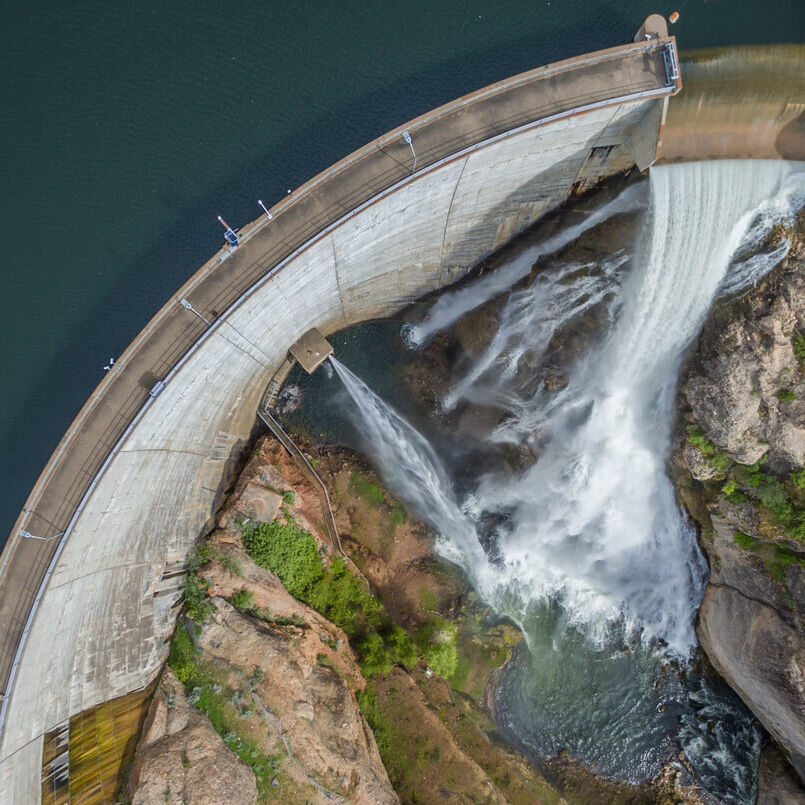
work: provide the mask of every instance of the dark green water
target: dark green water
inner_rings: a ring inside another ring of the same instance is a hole
[[[258,215],[257,197],[271,203],[337,159],[390,128],[438,104],[516,72],[579,53],[628,41],[647,13],[680,9],[683,17],[674,29],[683,48],[737,44],[792,42],[805,40],[805,17],[800,0],[778,0],[774,3],[682,0],[677,6],[627,0],[616,4],[596,1],[427,2],[275,3],[210,3],[7,2],[0,34],[2,172],[3,278],[0,366],[4,392],[0,406],[0,540],[6,536],[35,479],[70,421],[102,376],[101,366],[122,350],[167,297],[222,243],[216,213],[238,226]]]

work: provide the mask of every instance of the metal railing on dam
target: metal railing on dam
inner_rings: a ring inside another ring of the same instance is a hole
[[[331,167],[273,207],[271,220],[266,216],[244,228],[239,248],[217,253],[171,298],[138,335],[86,403],[56,449],[28,499],[0,560],[0,621],[4,625],[0,646],[0,689],[4,694],[0,719],[4,718],[24,643],[49,578],[74,525],[104,473],[151,404],[158,383],[168,383],[198,347],[226,322],[227,316],[293,258],[306,250],[318,239],[398,187],[472,151],[528,128],[602,108],[668,96],[678,90],[679,82],[668,77],[667,49],[675,47],[673,39],[661,37],[610,49],[529,71],[458,99],[420,117],[370,143]]]

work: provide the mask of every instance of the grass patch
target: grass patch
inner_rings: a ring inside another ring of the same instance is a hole
[[[777,546],[775,550],[775,558],[778,563],[782,565],[794,565],[805,566],[805,557],[795,553],[785,548]]]
[[[351,489],[353,493],[363,498],[373,506],[378,507],[382,505],[385,501],[385,492],[381,486],[370,481],[358,471],[353,471],[351,475]]]
[[[402,525],[407,519],[407,515],[404,509],[401,506],[397,505],[392,508],[391,517],[392,524],[396,527]]]
[[[424,624],[417,629],[414,638],[416,643],[429,667],[442,678],[449,679],[455,675],[458,667],[457,628],[454,623],[438,616],[433,616]]]
[[[368,685],[365,690],[356,692],[356,696],[360,710],[373,732],[381,758],[393,785],[397,788],[406,775],[409,763],[406,743],[399,740],[399,735],[390,722],[383,708],[379,706],[375,692]]]
[[[777,397],[779,401],[784,402],[791,402],[796,400],[796,394],[793,390],[785,388],[786,389],[780,389],[777,393]]]
[[[287,505],[293,505],[295,501],[295,493],[289,489],[282,494],[282,501]]]
[[[271,785],[271,780],[279,773],[279,757],[266,754],[259,743],[249,733],[243,722],[255,712],[249,694],[226,687],[210,664],[201,661],[200,656],[186,628],[181,625],[175,630],[168,662],[176,677],[183,683],[190,702],[208,717],[213,727],[229,748],[237,754],[252,770],[255,776],[260,800],[265,801],[277,791]],[[256,667],[253,677],[258,674],[262,679],[262,671]]]
[[[251,613],[255,608],[255,601],[253,593],[250,589],[242,588],[235,591],[230,598],[230,603],[239,611],[245,613]]]
[[[745,467],[736,467],[735,478],[746,489],[748,494],[755,499],[772,514],[774,518],[788,533],[793,538],[801,542],[805,542],[805,510],[792,503],[780,479],[773,475],[761,470],[762,461],[757,464]]]
[[[169,656],[168,662],[175,675],[181,682],[185,683],[198,673],[198,653],[192,639],[184,626],[180,624],[175,631]]]
[[[191,699],[197,708],[207,716],[215,729],[228,747],[250,767],[255,776],[258,790],[258,798],[262,801],[266,800],[274,793],[270,782],[280,771],[279,756],[266,754],[258,741],[252,737],[243,723],[251,714],[249,708],[235,705],[231,702],[232,691],[218,682],[214,674],[203,669],[198,676],[191,679],[186,685]]]
[[[765,566],[770,576],[779,583],[784,586],[786,586],[786,578],[784,566],[779,562],[766,562]]]
[[[335,557],[326,570],[312,536],[295,525],[274,523],[248,524],[242,528],[244,543],[248,552],[257,564],[275,573],[289,592],[343,629],[357,653],[364,674],[368,679],[379,673],[388,673],[394,664],[400,663],[409,667],[418,662],[418,653],[404,630],[391,623],[385,609],[360,578],[351,572],[342,558]]]
[[[720,450],[705,436],[704,432],[700,426],[693,424],[687,427],[688,435],[687,439],[690,444],[698,448],[710,465],[720,473],[726,473],[734,462],[728,454]]]
[[[796,355],[801,364],[805,365],[805,333],[801,332],[797,332],[794,337],[793,342],[793,348]]]
[[[736,531],[733,538],[736,544],[737,544],[742,548],[746,550],[754,549],[757,545],[757,539],[740,531]]]

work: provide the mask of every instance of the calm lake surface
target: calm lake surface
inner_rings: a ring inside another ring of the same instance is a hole
[[[3,313],[0,323],[0,367],[5,392],[0,401],[0,541],[5,539],[33,483],[67,426],[101,378],[103,364],[121,352],[162,303],[222,242],[217,213],[237,227],[258,216],[257,198],[269,204],[360,145],[412,117],[457,96],[520,71],[588,51],[627,42],[648,13],[681,11],[681,21],[673,28],[682,49],[721,45],[796,42],[805,40],[805,17],[800,0],[778,0],[774,3],[683,0],[676,6],[626,0],[616,4],[591,0],[484,2],[325,2],[160,3],[5,2],[0,43],[3,76],[2,139]]]

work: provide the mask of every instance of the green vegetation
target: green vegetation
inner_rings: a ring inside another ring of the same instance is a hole
[[[805,557],[795,553],[783,547],[777,546],[775,550],[775,559],[782,565],[794,565],[805,566]]]
[[[357,495],[365,499],[372,505],[377,507],[381,505],[385,502],[385,492],[381,486],[370,481],[357,471],[353,471],[351,475],[351,490]]]
[[[718,450],[716,446],[705,436],[704,432],[700,426],[694,424],[688,426],[688,442],[699,449],[710,465],[720,473],[723,474],[727,472],[734,462],[727,453]]]
[[[168,662],[175,675],[181,682],[185,683],[198,673],[197,656],[197,650],[185,626],[181,624],[177,627],[174,635]]]
[[[274,794],[270,781],[279,773],[279,757],[267,755],[258,741],[253,738],[244,722],[253,715],[255,709],[249,692],[235,690],[226,686],[212,664],[202,662],[185,628],[179,626],[174,635],[169,658],[169,664],[177,678],[184,684],[189,700],[210,719],[213,727],[229,748],[237,754],[252,770],[255,776],[260,800],[264,801]]]
[[[775,520],[795,539],[801,542],[805,542],[805,510],[792,503],[782,482],[776,476],[761,470],[762,461],[749,466],[737,465],[732,476],[746,491],[748,495],[755,499],[772,514]]]
[[[363,673],[369,678],[379,673],[388,673],[394,664],[400,663],[409,667],[417,662],[418,654],[406,632],[391,623],[383,606],[371,593],[362,580],[350,571],[342,557],[333,558],[329,568],[325,569],[312,536],[295,525],[275,523],[245,524],[242,528],[244,544],[249,554],[257,564],[277,574],[287,590],[344,630],[358,655]]]
[[[188,575],[183,584],[183,602],[186,608],[187,617],[198,623],[203,623],[214,610],[214,606],[208,595],[209,584],[207,580],[198,575],[198,570],[209,561],[216,561],[224,567],[232,575],[241,575],[241,569],[234,557],[227,553],[207,543],[203,543],[188,557],[187,564]]]
[[[743,492],[739,491],[738,485],[736,481],[731,479],[722,487],[722,491],[730,502],[737,504],[746,501],[747,497]]]
[[[793,344],[794,351],[801,364],[805,365],[805,333],[801,332],[797,332],[794,337]]]
[[[403,524],[407,519],[407,515],[404,509],[401,506],[397,505],[392,509],[391,516],[392,524],[396,527]]]
[[[242,570],[235,557],[227,552],[205,542],[197,547],[195,551],[188,557],[187,566],[188,572],[195,573],[205,564],[210,561],[214,561],[220,564],[231,574],[239,576],[242,574]]]
[[[805,490],[805,467],[804,467],[794,471],[790,474],[789,478],[794,487],[798,490]]]
[[[796,400],[796,394],[793,390],[785,388],[786,389],[780,389],[777,393],[777,398],[782,402],[791,402]]]
[[[283,524],[275,520],[270,523],[249,523],[242,527],[244,545],[251,558],[259,565],[277,574],[285,588],[293,595],[303,601],[311,586],[322,578],[324,572],[322,563],[313,537],[295,525],[287,523]]]
[[[282,494],[282,501],[287,505],[293,505],[295,501],[295,493],[289,489]]]
[[[745,550],[749,550],[755,548],[757,545],[757,539],[740,531],[736,531],[734,538],[735,543]]]
[[[195,573],[190,573],[185,580],[183,586],[183,594],[187,617],[198,623],[202,623],[207,619],[214,609],[214,605],[208,596],[209,583]]]
[[[234,592],[230,599],[231,604],[240,612],[251,613],[255,608],[255,601],[252,591],[242,587]]]
[[[456,672],[458,664],[457,635],[457,628],[454,623],[438,616],[433,616],[415,632],[415,641],[429,667],[440,676],[446,679],[453,677]]]
[[[395,731],[393,725],[389,723],[383,708],[378,703],[377,698],[373,690],[368,685],[365,690],[356,692],[356,697],[360,710],[373,732],[377,746],[385,767],[390,777],[392,784],[396,786],[402,775],[401,772],[408,766],[407,747],[395,740]]]
[[[764,564],[772,578],[782,585],[786,587],[786,579],[785,570],[782,564],[778,562],[770,562]]]

